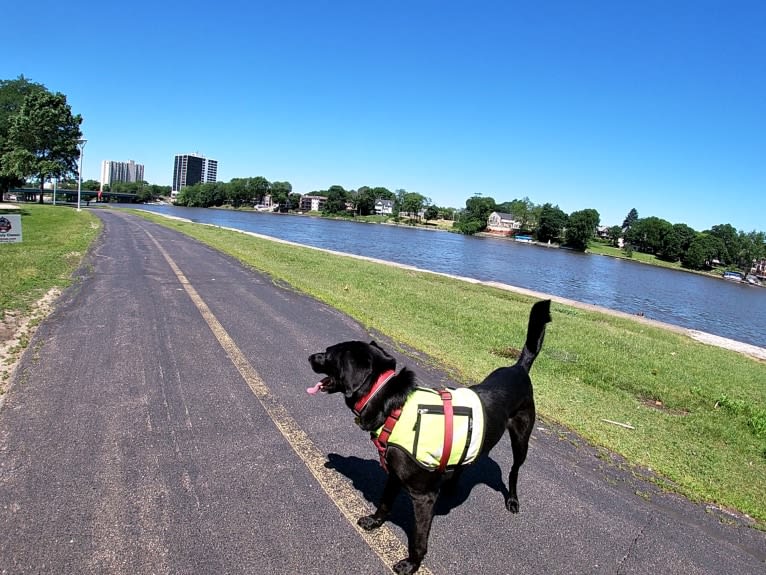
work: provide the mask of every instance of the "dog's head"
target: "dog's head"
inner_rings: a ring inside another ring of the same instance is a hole
[[[323,352],[314,354],[309,357],[309,362],[314,372],[326,375],[319,384],[319,389],[327,393],[333,393],[342,392],[348,400],[365,394],[372,386],[378,375],[388,370],[396,370],[396,360],[373,341],[369,343],[358,341],[347,341],[330,346]]]

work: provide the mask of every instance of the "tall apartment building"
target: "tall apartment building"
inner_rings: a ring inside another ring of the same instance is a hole
[[[100,181],[102,190],[105,185],[110,185],[115,182],[139,182],[144,181],[144,165],[135,163],[132,159],[127,162],[123,162],[104,160],[101,166],[101,177]]]
[[[179,191],[184,187],[198,183],[217,182],[217,168],[218,164],[217,160],[206,158],[199,154],[180,154],[175,156],[172,191]]]

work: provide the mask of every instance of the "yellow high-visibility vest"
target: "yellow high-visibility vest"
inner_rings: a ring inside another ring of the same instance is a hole
[[[400,416],[387,442],[388,446],[395,445],[404,450],[423,466],[430,469],[438,469],[444,446],[444,435],[445,431],[443,402],[437,390],[426,388],[416,388],[408,397]],[[453,436],[452,447],[447,465],[448,468],[471,463],[477,458],[483,442],[485,427],[483,408],[476,393],[467,388],[449,389],[452,396],[453,412]],[[382,425],[373,435],[376,439],[383,429]]]

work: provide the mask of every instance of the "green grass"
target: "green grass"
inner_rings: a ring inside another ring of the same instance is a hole
[[[100,229],[100,221],[87,211],[78,212],[72,208],[32,204],[22,204],[22,243],[0,244],[0,312],[15,311],[24,313],[35,302],[52,288],[63,288],[70,284],[72,273],[80,263],[83,256]]]
[[[601,241],[591,241],[586,252],[594,254],[604,255],[652,265],[686,272],[712,276],[717,278],[721,277],[722,272],[718,269],[710,271],[698,270],[691,270],[683,267],[680,262],[670,262],[657,257],[653,254],[648,254],[634,250],[631,256],[627,256],[623,249],[608,244]]]
[[[766,364],[735,353],[696,342],[683,335],[626,318],[554,304],[544,350],[534,367],[537,406],[542,416],[571,428],[595,444],[614,450],[635,464],[649,469],[670,481],[674,489],[695,500],[711,502],[746,513],[766,525]],[[380,331],[403,345],[422,351],[467,385],[479,381],[491,370],[506,363],[506,350],[523,345],[531,299],[513,292],[471,284],[436,275],[411,271],[260,239],[213,227],[174,221],[141,212],[142,216],[177,229],[239,259],[244,263],[353,316],[370,329]],[[631,424],[632,430],[606,423],[604,419]]]

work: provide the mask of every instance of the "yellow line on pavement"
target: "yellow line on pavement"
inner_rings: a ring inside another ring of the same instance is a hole
[[[388,567],[407,556],[407,549],[386,525],[370,532],[361,529],[355,522],[361,511],[367,509],[367,503],[349,483],[341,479],[338,473],[326,467],[327,460],[297,423],[273,394],[174,261],[155,238],[150,233],[146,232],[169,265],[228,356],[276,426],[295,452],[301,459],[333,502],[366,543]],[[424,565],[417,572],[422,575],[432,575]]]

